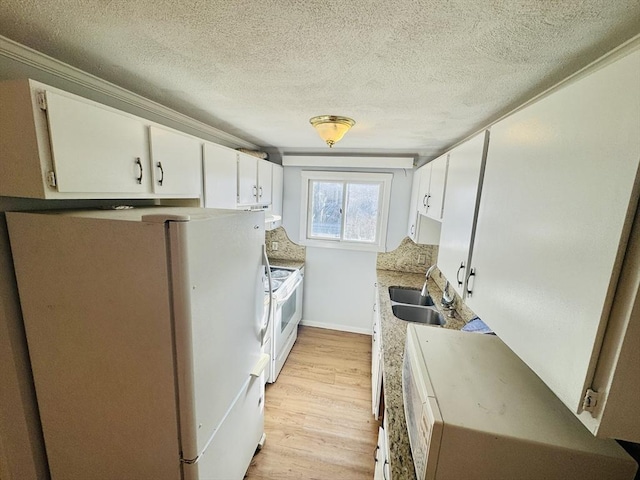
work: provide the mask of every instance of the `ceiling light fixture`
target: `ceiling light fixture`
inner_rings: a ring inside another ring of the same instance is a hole
[[[310,122],[317,131],[321,138],[327,143],[330,148],[343,137],[350,128],[355,125],[355,121],[350,118],[340,116],[326,115],[311,117]]]

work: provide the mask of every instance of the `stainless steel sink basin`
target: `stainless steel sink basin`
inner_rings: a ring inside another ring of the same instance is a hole
[[[424,324],[441,326],[445,324],[444,316],[435,309],[419,306],[398,304],[394,304],[392,308],[393,315],[402,320]]]
[[[391,301],[399,303],[414,305],[433,306],[434,302],[430,296],[422,297],[420,290],[400,287],[389,287],[389,292]]]

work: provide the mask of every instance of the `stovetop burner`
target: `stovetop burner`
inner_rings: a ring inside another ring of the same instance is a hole
[[[291,272],[293,271],[272,267],[271,270],[271,275],[272,279],[282,279],[282,280],[286,278],[293,273]]]
[[[279,267],[270,267],[271,276],[272,280],[272,292],[277,291],[287,279],[289,277],[296,271],[292,269],[287,269]],[[264,291],[268,293],[268,280],[265,276],[264,285]]]

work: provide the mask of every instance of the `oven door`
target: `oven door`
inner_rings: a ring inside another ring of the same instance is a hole
[[[289,292],[283,299],[278,299],[276,305],[275,323],[274,327],[276,334],[276,355],[279,355],[283,347],[294,330],[297,326],[301,319],[302,291],[302,277],[300,276]]]

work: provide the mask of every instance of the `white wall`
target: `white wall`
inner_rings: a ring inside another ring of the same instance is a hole
[[[302,324],[370,334],[371,326],[377,253],[371,252],[314,247],[306,247],[305,284]],[[406,235],[413,171],[399,170],[372,169],[367,171],[393,173],[390,208],[387,236],[387,251],[394,250]],[[300,243],[301,167],[284,167],[284,180],[283,225],[290,239],[296,243]]]

